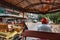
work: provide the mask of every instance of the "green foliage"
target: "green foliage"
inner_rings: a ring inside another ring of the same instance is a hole
[[[46,15],[55,23],[60,23],[60,12],[56,12],[56,13]]]
[[[60,12],[57,12],[55,13],[43,15],[40,14],[40,18],[41,16],[40,20],[42,17],[49,17],[51,21],[53,21],[55,23],[60,23]]]

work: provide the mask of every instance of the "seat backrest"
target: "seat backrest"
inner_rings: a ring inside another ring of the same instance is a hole
[[[0,31],[3,31],[8,30],[8,25],[6,24],[0,24]]]
[[[16,27],[18,25],[19,27],[18,28],[14,28],[15,31],[20,32],[18,31],[23,30],[23,26],[24,26],[21,22],[20,24],[15,24]]]
[[[55,40],[60,40],[60,33],[56,33],[46,32],[35,31],[27,30],[24,32],[23,32],[22,36],[23,36],[22,39],[23,40],[25,40],[23,38],[26,37],[33,37],[43,39]]]

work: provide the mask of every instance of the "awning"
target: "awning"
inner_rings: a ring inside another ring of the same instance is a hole
[[[53,12],[60,11],[60,0],[3,0],[1,1],[0,2],[0,3],[5,4],[8,6],[12,7],[16,9],[18,8],[18,10],[26,12],[39,13],[46,13]]]

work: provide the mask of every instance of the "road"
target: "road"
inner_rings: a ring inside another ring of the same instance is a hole
[[[25,24],[27,25],[27,26],[29,30],[32,30],[37,31],[37,25],[40,25],[42,23],[40,22],[34,23],[30,22]],[[60,24],[51,24],[52,26],[52,32],[55,32],[60,33]]]

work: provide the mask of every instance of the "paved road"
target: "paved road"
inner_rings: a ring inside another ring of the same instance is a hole
[[[26,23],[29,30],[35,30],[36,32],[37,28],[37,25],[40,25],[42,23],[40,22],[36,23],[28,22],[30,23]],[[60,33],[60,24],[51,24],[52,26],[52,31],[55,32]]]
[[[37,29],[37,25],[40,25],[41,23],[42,22],[35,23],[29,22],[31,23],[26,23],[29,30],[35,30],[36,32]]]

